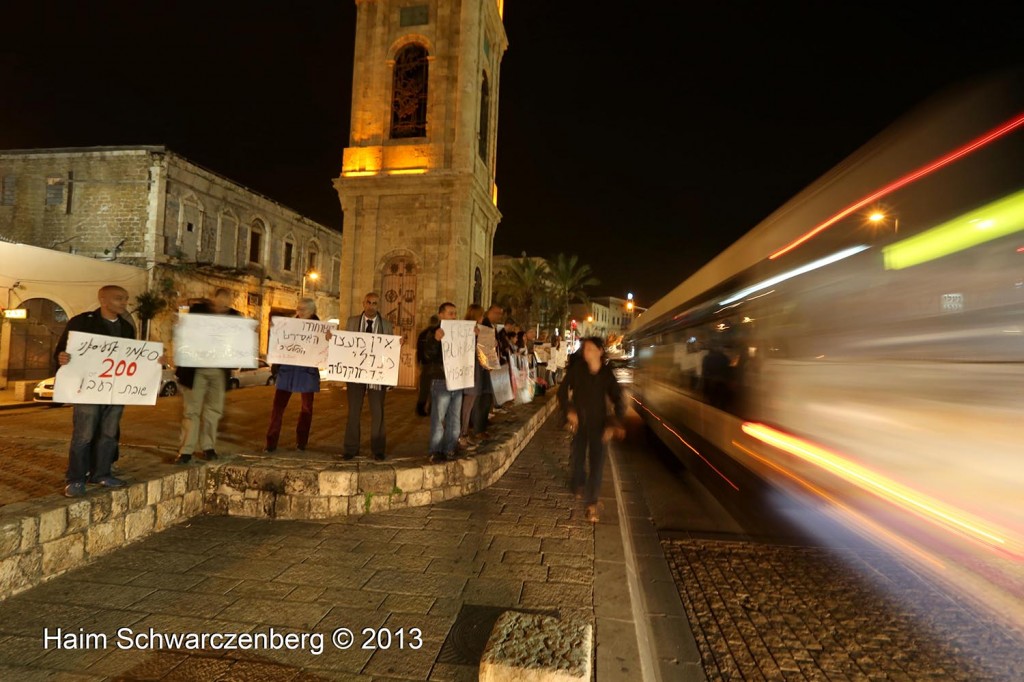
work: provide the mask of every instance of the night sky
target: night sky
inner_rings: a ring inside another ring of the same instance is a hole
[[[505,20],[510,46],[502,65],[498,144],[499,226],[494,253],[553,256],[556,252],[577,253],[602,282],[591,294],[623,296],[631,290],[641,305],[650,304],[910,108],[953,82],[1024,61],[1019,46],[1024,11],[1000,3],[959,3],[953,12],[933,3],[858,5],[854,3],[572,2],[565,0],[506,0]],[[337,176],[348,135],[355,6],[351,0],[248,2],[4,2],[0,68],[0,148],[160,144],[327,225],[339,227],[343,216],[330,181]]]

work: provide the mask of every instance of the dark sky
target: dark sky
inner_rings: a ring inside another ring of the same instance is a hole
[[[934,3],[857,3],[573,2],[566,0],[506,0],[505,22],[510,44],[502,66],[498,145],[499,208],[503,213],[494,252],[551,256],[560,251],[578,254],[603,282],[593,295],[634,293],[647,306],[891,122],[931,94],[963,78],[1023,61],[1019,33],[1024,13],[1009,3],[958,3],[954,12]],[[160,144],[333,227],[341,224],[339,202],[331,185],[347,142],[355,9],[352,0],[117,2],[55,2],[6,4],[0,55],[0,148],[136,144]]]

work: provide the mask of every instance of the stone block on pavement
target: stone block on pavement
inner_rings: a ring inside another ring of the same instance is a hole
[[[584,682],[591,679],[592,659],[592,626],[587,622],[576,619],[559,620],[548,616],[506,610],[497,620],[492,630],[480,663],[478,679],[484,682]]]

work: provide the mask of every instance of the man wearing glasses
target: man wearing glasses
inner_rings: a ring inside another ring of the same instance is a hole
[[[368,394],[371,423],[370,442],[374,460],[381,461],[385,459],[386,435],[384,429],[384,403],[386,387],[372,384],[347,383],[346,391],[348,410],[348,416],[343,448],[343,459],[349,460],[358,455],[361,437],[360,421],[364,396]],[[371,291],[364,296],[362,314],[349,317],[346,326],[347,331],[389,335],[393,334],[391,323],[379,314],[379,295]]]

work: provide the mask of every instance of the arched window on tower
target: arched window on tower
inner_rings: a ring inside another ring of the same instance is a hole
[[[482,305],[482,289],[483,283],[481,270],[478,266],[475,270],[473,294],[473,304]]]
[[[428,80],[428,56],[425,48],[417,44],[412,44],[403,48],[397,55],[395,60],[392,99],[390,138],[426,137]]]
[[[489,87],[487,74],[483,73],[482,78],[480,104],[479,135],[479,154],[481,159],[486,163],[488,158],[489,126]]]

